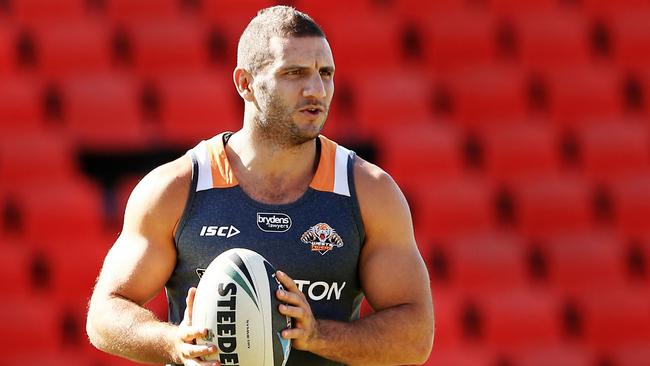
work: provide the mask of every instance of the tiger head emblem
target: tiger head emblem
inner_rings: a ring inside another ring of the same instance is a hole
[[[320,223],[313,226],[301,236],[301,241],[306,244],[311,244],[311,251],[316,251],[323,255],[334,248],[339,248],[343,246],[343,240],[332,227],[325,223]]]

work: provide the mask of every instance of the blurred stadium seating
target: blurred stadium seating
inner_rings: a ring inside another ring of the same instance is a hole
[[[326,133],[387,170],[402,187],[412,207],[419,246],[429,268],[436,312],[436,341],[427,365],[446,366],[650,366],[650,3],[645,0],[349,0],[342,6],[323,1],[297,0],[289,2],[321,22],[332,46],[337,67],[337,93]],[[10,295],[0,306],[3,365],[130,365],[134,363],[95,351],[86,340],[84,328],[85,307],[102,260],[116,236],[130,190],[147,171],[215,133],[239,128],[243,110],[231,80],[238,36],[257,10],[277,3],[270,0],[2,0],[0,6],[0,272],[2,293]],[[163,319],[167,308],[162,294],[148,305]],[[36,348],[39,356],[34,361],[23,356]]]

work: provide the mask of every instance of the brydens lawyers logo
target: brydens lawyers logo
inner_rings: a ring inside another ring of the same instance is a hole
[[[288,215],[281,213],[265,213],[257,213],[257,225],[260,230],[267,232],[285,232],[289,230],[292,224],[292,220]]]
[[[303,243],[311,245],[311,251],[318,251],[322,256],[334,248],[341,248],[344,244],[342,238],[338,235],[334,229],[325,223],[320,223],[313,226],[301,236],[301,240]]]

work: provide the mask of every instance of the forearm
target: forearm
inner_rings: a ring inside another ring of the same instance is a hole
[[[431,349],[433,338],[433,320],[427,313],[425,309],[419,310],[413,305],[401,305],[380,311],[351,323],[338,322],[325,320],[318,320],[314,337],[310,341],[309,351],[329,359],[352,365],[360,364],[368,365],[420,364],[426,361]]]
[[[152,312],[124,298],[114,296],[102,301],[91,301],[86,328],[91,342],[94,346],[103,351],[131,359],[139,362],[160,364],[167,363],[174,363],[174,347],[173,336],[176,328],[172,325],[158,320]]]

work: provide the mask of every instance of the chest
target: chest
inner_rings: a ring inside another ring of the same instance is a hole
[[[277,268],[284,271],[305,286],[320,282],[331,283],[356,279],[362,239],[349,197],[323,192],[309,191],[293,205],[255,205],[238,187],[231,190],[213,190],[198,192],[177,243],[178,267],[187,271],[199,270],[206,267],[218,255],[231,248],[246,248],[258,252]]]

